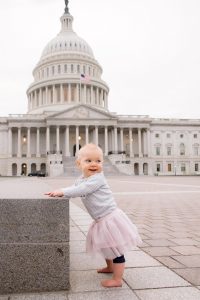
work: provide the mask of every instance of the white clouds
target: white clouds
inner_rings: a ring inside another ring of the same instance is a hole
[[[153,116],[199,117],[200,81],[200,44],[199,40],[200,22],[200,2],[196,0],[128,0],[120,1],[70,0],[69,5],[70,12],[74,17],[74,29],[78,35],[84,38],[91,46],[97,59],[103,67],[103,77],[107,82],[110,88],[109,106],[111,111],[115,111],[119,113],[146,114]],[[9,113],[26,113],[26,90],[32,81],[32,71],[39,59],[43,49],[49,40],[56,36],[60,29],[59,17],[63,14],[65,5],[63,0],[30,0],[32,1],[22,0],[14,1],[8,0],[0,4],[1,51],[0,62],[0,115],[5,115]]]

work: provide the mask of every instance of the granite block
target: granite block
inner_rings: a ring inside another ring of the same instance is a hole
[[[43,224],[37,223],[39,224],[1,224],[0,227],[0,243],[39,243],[43,242],[45,243],[52,242],[68,242],[69,240],[69,228],[68,224],[50,223]]]
[[[40,244],[0,244],[0,283],[1,281],[0,290],[1,294],[11,293],[28,292],[56,291],[69,289],[69,247],[68,243],[59,244]]]
[[[0,199],[0,224],[9,224],[7,225],[16,224],[38,224],[36,223],[43,224],[56,224],[61,222],[65,224],[69,224],[69,202],[67,199],[55,198],[51,198],[45,199]]]
[[[0,283],[0,294],[7,294],[27,292],[37,292],[65,290],[69,289],[69,201],[58,198],[47,199],[0,199]]]

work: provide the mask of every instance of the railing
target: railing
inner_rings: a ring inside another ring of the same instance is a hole
[[[54,154],[62,154],[62,151],[58,151],[52,150],[53,151],[49,151],[48,150],[47,155]]]
[[[126,151],[110,151],[109,150],[108,155],[117,154],[126,154]]]

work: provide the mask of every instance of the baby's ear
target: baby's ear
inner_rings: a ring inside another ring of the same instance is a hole
[[[80,168],[80,160],[78,159],[77,158],[75,162],[77,167]]]

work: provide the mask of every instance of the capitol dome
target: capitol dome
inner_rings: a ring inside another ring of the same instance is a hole
[[[69,14],[64,14],[61,18],[62,27],[60,33],[53,39],[47,44],[43,51],[41,56],[41,60],[42,60],[49,57],[53,55],[56,55],[67,51],[69,53],[74,53],[87,55],[92,58],[94,58],[94,56],[93,52],[91,48],[85,40],[81,38],[73,31],[72,27],[73,17]]]
[[[109,91],[107,84],[101,78],[102,72],[102,68],[95,58],[92,50],[88,43],[74,32],[72,25],[73,23],[73,18],[69,11],[68,6],[65,7],[65,13],[60,17],[61,25],[61,29],[57,36],[50,41],[45,47],[39,60],[33,71],[34,80],[27,90],[28,102],[28,112],[32,114],[50,113],[60,111],[75,105],[82,103],[97,107],[108,111],[108,104],[107,100]]]

